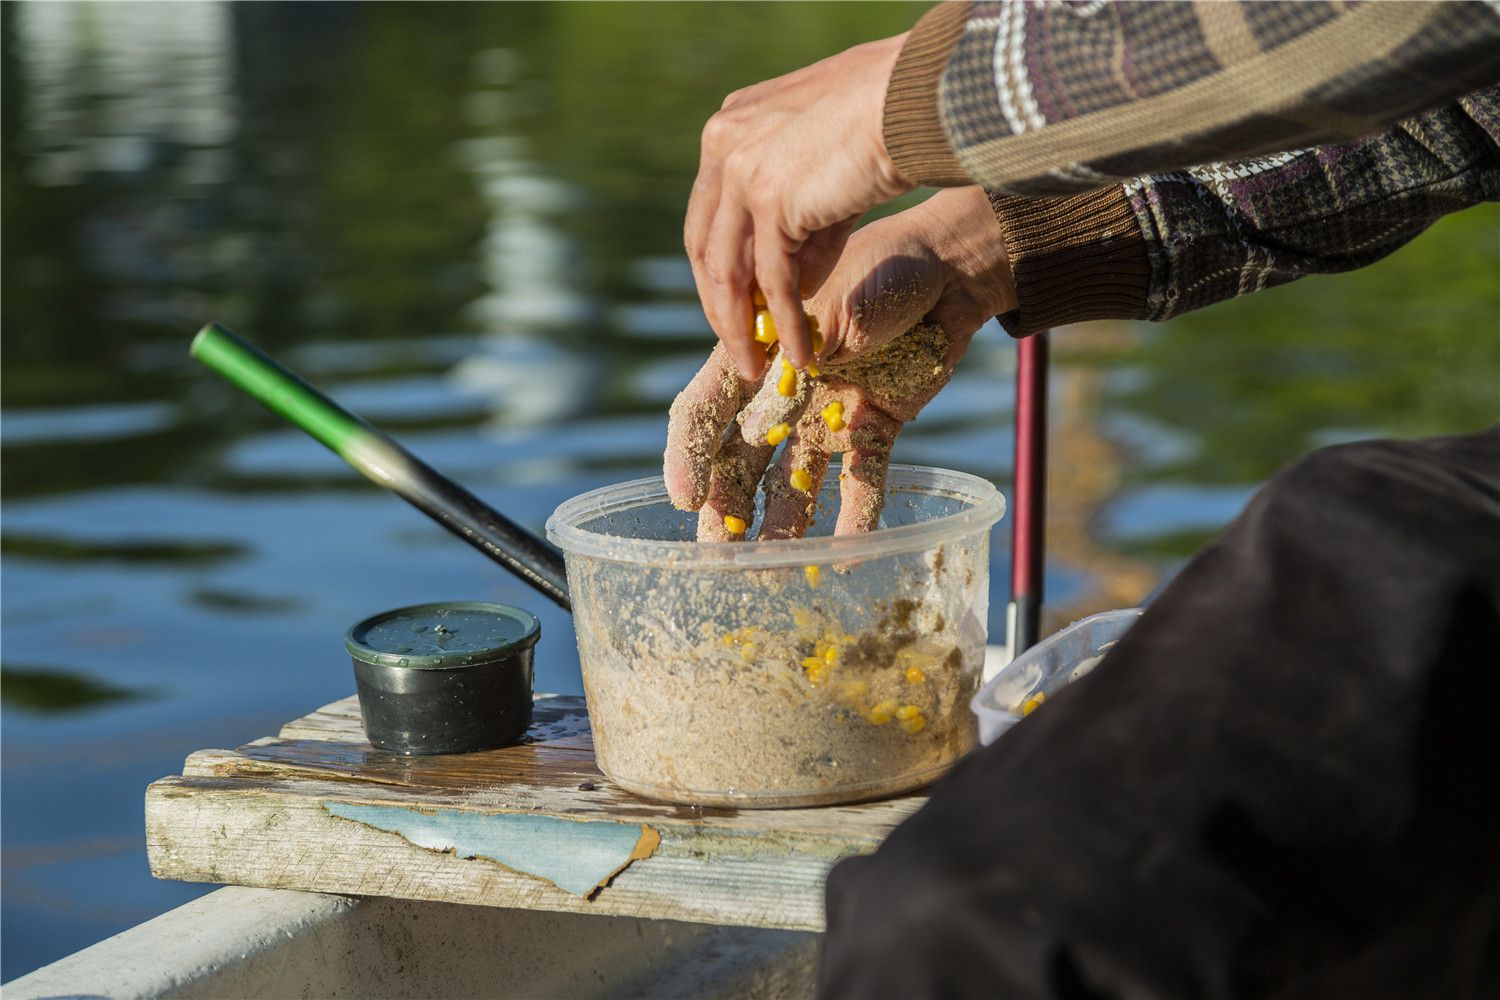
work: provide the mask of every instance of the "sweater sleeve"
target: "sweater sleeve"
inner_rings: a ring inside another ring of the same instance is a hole
[[[1364,3],[1309,2],[1181,3],[1029,3],[1019,0],[941,4],[910,33],[888,88],[884,123],[887,143],[898,169],[916,183],[942,185],[978,183],[1003,194],[1065,195],[1188,165],[1342,141],[1380,131],[1391,123],[1500,80],[1500,6],[1461,2]]]
[[[1441,216],[1484,201],[1500,200],[1500,85],[1480,90],[1444,107],[1410,118],[1371,136],[1268,156],[1207,164],[1184,170],[1144,176],[1080,195],[1044,199],[991,195],[1011,256],[1020,306],[1000,319],[1014,336],[1065,323],[1104,318],[1159,320],[1308,275],[1360,268],[1397,249]]]

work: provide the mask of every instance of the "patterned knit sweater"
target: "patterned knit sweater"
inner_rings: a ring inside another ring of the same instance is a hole
[[[981,183],[990,191],[1010,252],[1020,306],[1001,320],[1014,335],[1099,317],[1158,320],[1309,274],[1355,269],[1388,254],[1446,213],[1500,196],[1500,3],[1183,2],[1122,3],[1000,0],[939,5],[912,30],[892,75],[885,110],[885,141],[899,169],[915,182],[942,186]]]

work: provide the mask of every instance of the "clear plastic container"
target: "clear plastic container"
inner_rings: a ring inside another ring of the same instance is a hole
[[[1051,696],[1092,669],[1114,643],[1118,641],[1143,613],[1143,609],[1133,608],[1100,613],[1077,621],[1028,650],[1003,668],[973,697],[971,707],[978,720],[981,744],[989,745],[1023,717],[1024,703],[1038,695]]]
[[[674,509],[659,476],[595,490],[563,503],[546,524],[548,537],[565,551],[575,624],[598,764],[614,783],[638,795],[679,803],[768,808],[854,801],[907,791],[932,781],[976,743],[975,721],[965,708],[979,685],[987,636],[989,531],[1005,508],[994,485],[970,475],[928,468],[891,466],[881,530],[855,537],[831,538],[838,502],[838,468],[831,469],[820,490],[814,526],[806,539],[701,544],[694,541],[697,515]]]

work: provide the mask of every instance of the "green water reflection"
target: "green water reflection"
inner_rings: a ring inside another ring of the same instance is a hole
[[[209,318],[234,326],[533,530],[568,495],[656,469],[668,403],[710,344],[680,247],[681,219],[703,122],[731,90],[912,24],[925,4],[422,4],[0,3],[0,312],[4,527],[4,885],[0,975],[7,980],[203,891],[149,879],[141,849],[141,789],[199,747],[240,744],[352,689],[339,637],[347,624],[383,607],[461,596],[528,604],[544,619],[538,685],[579,690],[568,619],[186,360],[188,338]],[[1140,555],[1166,570],[1216,529],[1273,468],[1322,442],[1375,433],[1419,434],[1475,428],[1493,420],[1500,391],[1500,215],[1493,206],[1449,220],[1375,269],[1280,289],[1099,345],[1086,329],[1058,334],[1058,380],[1100,374],[1088,424],[1118,449],[1122,480],[1089,511],[1101,550]],[[985,474],[1009,490],[1012,346],[992,330],[979,338],[955,381],[898,443],[898,459]],[[1059,603],[1086,603],[1107,567],[1058,557],[1049,568],[1049,595]],[[1005,574],[996,572],[993,608],[1004,609]],[[1077,401],[1057,394],[1059,424]]]
[[[0,702],[30,712],[42,714],[79,711],[99,708],[113,703],[149,697],[150,693],[142,690],[120,687],[98,679],[63,669],[48,667],[26,667],[6,665],[0,668]]]

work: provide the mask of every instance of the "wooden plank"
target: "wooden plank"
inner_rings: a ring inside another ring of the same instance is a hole
[[[236,750],[204,750],[190,756],[181,775],[155,782],[147,791],[148,856],[157,877],[319,891],[807,930],[822,928],[822,885],[828,869],[841,857],[873,850],[895,824],[919,807],[924,798],[911,796],[861,805],[782,810],[741,810],[680,806],[646,801],[614,788],[595,766],[582,698],[541,697],[525,745],[473,754],[409,758],[376,750],[364,740],[355,698],[335,702],[285,726],[278,737],[257,740]],[[490,835],[520,815],[556,817],[581,823],[631,824],[661,836],[650,856],[636,860],[590,897],[578,895],[482,856],[469,858],[409,840],[401,823],[376,826],[331,814],[330,808],[345,815],[418,817],[443,813],[449,825]]]

